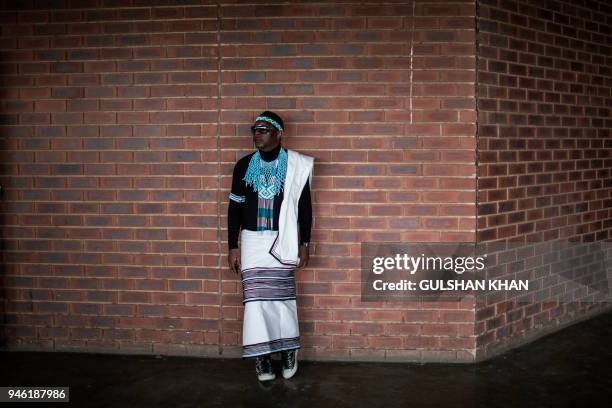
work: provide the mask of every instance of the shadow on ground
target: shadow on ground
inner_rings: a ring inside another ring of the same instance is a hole
[[[285,380],[278,374],[276,380],[265,385],[256,381],[253,362],[239,359],[205,359],[195,358],[35,352],[0,352],[3,370],[1,386],[70,386],[70,403],[38,404],[32,406],[123,407],[306,407],[310,408],[341,407],[531,407],[609,406],[612,396],[612,312],[587,320],[491,360],[472,365],[389,363],[300,362],[299,371],[293,379]],[[274,361],[278,373],[280,361]]]

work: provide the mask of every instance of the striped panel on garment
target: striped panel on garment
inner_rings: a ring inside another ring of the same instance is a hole
[[[229,195],[230,200],[232,200],[239,203],[244,203],[246,200],[246,196],[242,196],[231,193]]]
[[[283,338],[266,342],[255,344],[248,345],[244,345],[242,354],[243,358],[254,357],[260,355],[264,355],[285,350],[297,349],[301,348],[299,341],[299,336],[294,338]]]
[[[294,268],[250,268],[242,271],[243,299],[243,303],[251,301],[274,300],[292,300],[296,299],[295,283],[294,276]]]
[[[257,231],[268,230],[273,230],[274,210],[274,199],[269,199],[258,196],[257,222]]]

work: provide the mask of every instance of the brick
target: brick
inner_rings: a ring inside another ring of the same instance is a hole
[[[15,14],[20,29],[8,25],[3,33],[18,49],[2,53],[9,76],[0,120],[6,139],[4,157],[11,178],[7,216],[17,235],[7,249],[9,295],[20,299],[30,290],[32,301],[7,301],[23,322],[14,331],[24,341],[38,335],[58,350],[77,347],[171,353],[218,352],[220,345],[239,356],[242,310],[240,284],[221,262],[218,241],[226,238],[226,202],[217,203],[218,190],[229,191],[233,161],[252,150],[248,127],[257,111],[276,110],[287,120],[286,145],[316,157],[313,185],[314,212],[312,264],[297,275],[304,348],[315,358],[423,361],[472,361],[474,353],[537,329],[576,309],[539,304],[557,295],[551,281],[545,281],[538,297],[522,296],[520,309],[503,303],[499,294],[491,294],[489,304],[430,302],[410,306],[360,301],[359,241],[363,240],[426,241],[549,240],[559,238],[607,239],[609,223],[606,147],[606,91],[595,73],[603,62],[588,51],[577,61],[562,24],[547,26],[510,1],[480,4],[478,51],[476,45],[473,4],[416,3],[415,30],[411,31],[412,4],[359,5],[323,3],[310,7],[288,4],[277,7],[222,3],[221,27],[217,27],[218,6],[90,9]],[[569,7],[555,13],[556,21],[582,23],[585,17]],[[271,14],[282,31],[269,31],[266,21],[249,17]],[[589,101],[583,83],[590,83],[599,100]],[[525,275],[517,262],[503,268]],[[33,321],[57,326],[32,330]],[[552,42],[564,44],[563,53],[548,48]],[[44,272],[35,282],[16,273],[32,275]],[[171,34],[150,31],[163,25]],[[220,48],[216,43],[217,28],[222,28]],[[28,238],[30,229],[37,229],[37,239]],[[57,314],[56,322],[45,320],[49,313]],[[67,313],[82,313],[89,318],[71,317]],[[595,68],[584,71],[588,59]],[[532,266],[548,270],[553,264]]]

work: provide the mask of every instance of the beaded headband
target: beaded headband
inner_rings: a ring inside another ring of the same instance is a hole
[[[279,123],[272,119],[266,116],[258,116],[255,120],[255,122],[260,121],[265,121],[271,124],[280,131],[283,131],[283,129],[281,125]]]

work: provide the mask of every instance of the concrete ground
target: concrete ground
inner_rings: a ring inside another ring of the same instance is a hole
[[[201,359],[197,358],[30,352],[0,352],[2,372],[0,386],[38,386],[43,385],[70,386],[70,403],[34,404],[30,406],[123,407],[267,407],[306,407],[310,408],[369,407],[557,407],[612,406],[612,312],[587,320],[491,360],[472,365],[389,363],[300,362],[298,372],[292,380],[283,380],[279,373],[275,382],[261,384],[256,380],[253,362],[239,359]],[[273,361],[278,371],[280,361]]]

